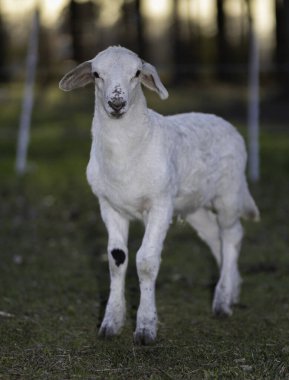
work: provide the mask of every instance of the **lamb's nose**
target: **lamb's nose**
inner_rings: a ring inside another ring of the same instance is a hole
[[[125,107],[126,103],[125,101],[118,99],[117,99],[113,101],[108,101],[109,106],[116,112],[118,112],[123,108]]]

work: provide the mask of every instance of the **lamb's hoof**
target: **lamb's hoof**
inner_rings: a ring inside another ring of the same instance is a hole
[[[134,343],[138,345],[151,345],[155,342],[156,336],[156,334],[149,330],[144,328],[143,328],[135,331],[134,336]]]
[[[113,338],[114,336],[118,335],[118,333],[113,326],[112,326],[108,324],[104,324],[103,326],[102,324],[99,330],[98,335],[100,338],[107,339]]]
[[[231,307],[225,304],[222,304],[218,303],[213,305],[213,312],[214,316],[218,317],[219,318],[227,318],[231,316],[233,312],[232,311]]]

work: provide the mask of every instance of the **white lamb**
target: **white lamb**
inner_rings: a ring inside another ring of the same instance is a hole
[[[92,144],[89,163],[87,169],[87,177],[92,190],[99,200],[101,215],[108,232],[108,255],[111,280],[110,295],[99,334],[106,337],[118,334],[124,325],[126,312],[124,292],[128,255],[127,247],[129,224],[132,219],[141,219],[145,225],[145,233],[136,260],[141,292],[134,341],[139,344],[148,344],[155,340],[157,332],[157,314],[155,300],[155,284],[160,264],[163,243],[174,214],[178,215],[196,229],[199,235],[209,246],[220,268],[220,278],[216,287],[212,308],[216,315],[232,315],[232,305],[238,301],[240,281],[237,263],[243,234],[240,217],[258,220],[259,212],[249,192],[245,177],[246,151],[242,138],[232,125],[217,116],[199,113],[191,113],[165,117],[147,108],[141,84],[158,93],[162,99],[168,98],[168,93],[160,80],[155,68],[142,60],[134,53],[122,47],[109,47],[91,60],[81,64],[64,76],[59,87],[66,92],[93,82],[95,86],[95,107],[92,128]]]

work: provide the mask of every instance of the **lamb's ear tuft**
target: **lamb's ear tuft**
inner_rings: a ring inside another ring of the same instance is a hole
[[[94,79],[92,73],[91,61],[86,61],[67,73],[62,79],[59,84],[59,88],[64,91],[70,91],[76,88],[82,87],[94,81]]]
[[[152,65],[144,61],[142,61],[143,63],[141,73],[141,80],[142,84],[153,91],[157,92],[161,99],[165,99],[168,98],[168,92],[162,83],[157,72],[156,68]]]

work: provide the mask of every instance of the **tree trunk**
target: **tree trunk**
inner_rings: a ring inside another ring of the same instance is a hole
[[[81,62],[83,59],[82,43],[81,38],[81,29],[80,16],[78,11],[79,5],[75,0],[71,0],[69,4],[69,14],[70,26],[72,41],[72,47],[73,51],[72,53],[73,59],[77,62]]]
[[[6,82],[9,78],[9,74],[6,66],[7,64],[6,58],[7,56],[7,40],[8,36],[5,28],[2,15],[0,13],[0,81],[2,82]]]
[[[144,35],[143,24],[143,20],[141,12],[141,5],[142,1],[140,0],[135,0],[135,4],[136,22],[136,29],[138,53],[140,57],[144,57],[145,55],[145,44]]]
[[[275,0],[276,31],[276,51],[275,55],[277,71],[277,77],[279,82],[283,89],[284,94],[289,97],[289,72],[288,68],[289,62],[289,0]]]
[[[172,34],[173,51],[174,63],[174,67],[173,82],[176,84],[180,81],[182,72],[182,67],[181,69],[182,61],[182,43],[180,35],[180,24],[178,8],[178,0],[174,0],[173,3],[173,13]]]
[[[224,8],[224,4],[225,0],[216,0],[217,14],[217,26],[218,30],[217,39],[217,46],[218,50],[217,55],[217,73],[220,80],[228,80],[228,74],[227,70],[226,65],[228,65],[229,49],[229,45],[227,40],[226,31],[226,17]]]

